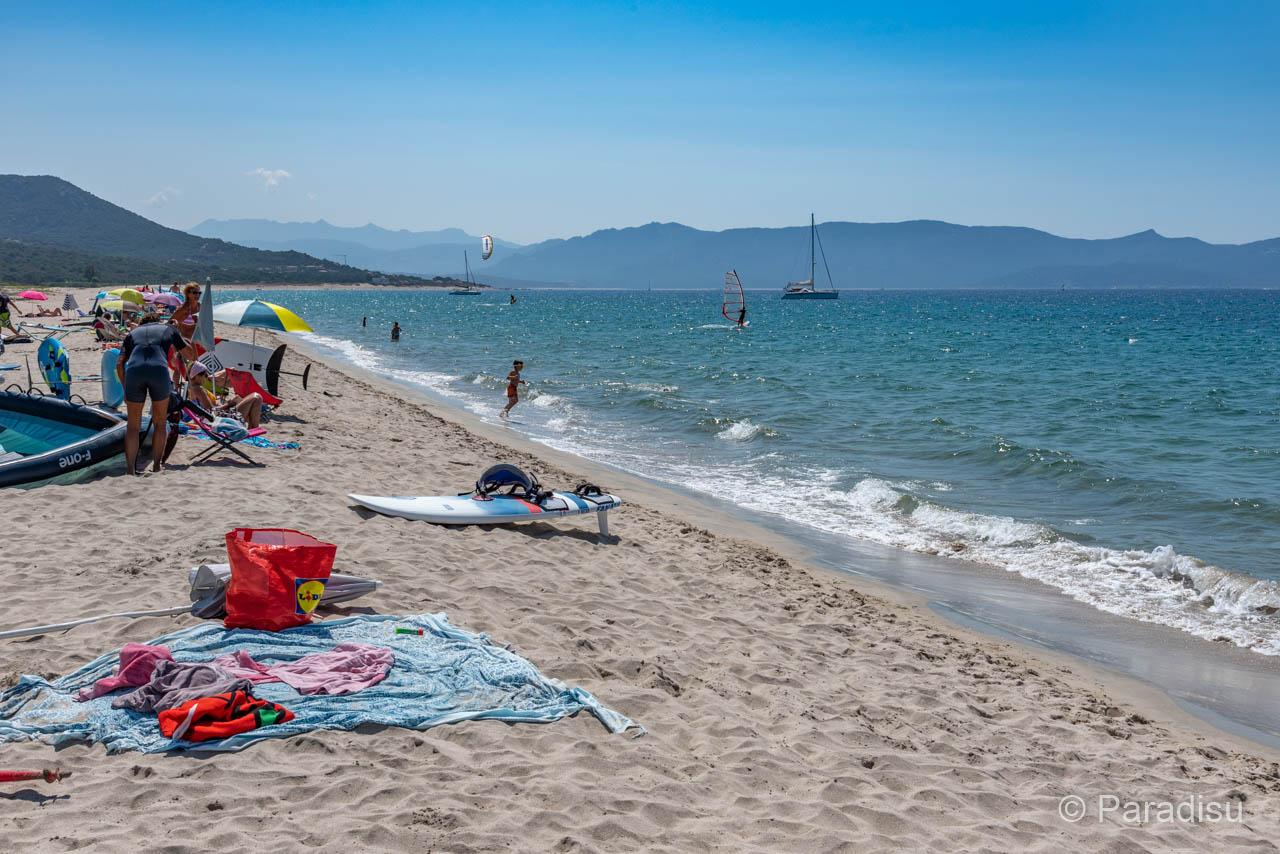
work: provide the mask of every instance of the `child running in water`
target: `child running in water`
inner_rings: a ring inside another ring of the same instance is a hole
[[[519,360],[513,361],[513,368],[509,373],[507,379],[508,383],[506,392],[508,400],[506,406],[500,414],[500,417],[506,418],[513,407],[519,402],[518,391],[518,386],[522,384],[527,385],[521,378],[520,374],[525,364]]]

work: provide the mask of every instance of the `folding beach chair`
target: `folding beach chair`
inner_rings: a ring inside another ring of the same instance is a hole
[[[211,442],[210,446],[197,454],[191,461],[191,465],[197,465],[209,461],[219,454],[225,452],[232,453],[251,465],[259,467],[263,465],[254,460],[237,444],[243,437],[231,438],[217,431],[213,426],[214,416],[193,401],[175,393],[170,405],[169,433],[163,460],[167,461],[176,443],[178,435],[178,423],[184,413],[194,426],[206,434]],[[267,432],[262,428],[255,428],[247,432],[247,437],[261,436]]]
[[[262,398],[264,404],[273,407],[279,407],[284,401],[280,398],[272,394],[260,385],[251,373],[231,368],[226,368],[225,373],[228,383],[237,396],[244,397],[251,393],[258,393]]]

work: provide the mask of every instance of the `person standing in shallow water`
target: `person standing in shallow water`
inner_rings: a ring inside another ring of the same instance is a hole
[[[524,366],[523,362],[519,360],[514,360],[512,369],[509,373],[507,379],[507,387],[506,391],[508,400],[506,406],[500,413],[500,417],[506,418],[513,407],[519,402],[518,389],[519,385],[528,385],[521,378],[521,372]]]
[[[400,333],[401,331],[398,322],[393,322],[393,324],[390,335],[390,341],[400,341]]]
[[[365,315],[362,319],[362,328],[367,328],[367,320],[369,319]]]

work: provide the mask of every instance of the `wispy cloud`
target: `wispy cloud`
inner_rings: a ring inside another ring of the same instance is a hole
[[[144,204],[150,207],[163,207],[183,193],[180,189],[170,186],[166,186],[151,196],[144,200]]]
[[[246,175],[259,178],[263,181],[264,189],[270,189],[279,186],[282,181],[292,177],[288,171],[281,169],[268,169],[261,167],[245,172]]]
[[[314,201],[318,199],[318,195],[313,192],[307,192],[306,196],[308,200]]]

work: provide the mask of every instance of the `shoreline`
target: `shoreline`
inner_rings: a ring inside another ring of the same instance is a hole
[[[298,354],[392,394],[406,397],[464,430],[568,470],[588,472],[591,478],[613,490],[621,482],[627,492],[718,534],[763,545],[812,572],[833,576],[861,591],[911,609],[924,618],[937,620],[941,629],[967,635],[974,643],[1001,643],[1018,654],[1042,656],[1057,666],[1078,670],[1081,683],[1136,702],[1206,738],[1229,739],[1240,749],[1260,751],[1280,760],[1280,728],[1269,732],[1232,717],[1229,703],[1226,713],[1186,698],[1205,686],[1198,677],[1166,687],[1149,676],[1170,649],[1185,657],[1187,673],[1221,675],[1226,685],[1251,672],[1274,676],[1280,691],[1280,660],[1245,649],[1219,646],[1169,626],[1134,620],[1098,611],[1043,583],[992,566],[950,558],[933,558],[869,542],[824,548],[819,541],[833,542],[834,536],[779,520],[664,482],[549,446],[508,426],[489,422],[444,396],[408,382],[386,378],[332,354],[309,341],[291,336],[288,343]],[[1016,594],[1023,610],[1031,598],[1041,603],[1041,610],[1096,631],[1107,631],[1124,639],[1129,660],[1116,650],[1120,642],[1102,644],[1089,630],[1081,633],[1086,640],[1075,650],[1064,648],[1061,633],[1043,638],[1000,624],[1001,612],[974,617],[944,598],[963,588],[992,584],[1001,598]],[[832,555],[839,550],[857,554],[855,561],[911,565],[914,576],[938,572],[959,578],[950,584],[931,590],[916,576],[896,583]],[[1262,698],[1247,711],[1260,723],[1271,720],[1272,699]],[[1182,688],[1183,698],[1169,688]],[[1236,665],[1223,675],[1223,666]]]
[[[336,569],[379,579],[384,587],[355,604],[383,614],[437,612],[518,652],[548,676],[582,687],[649,730],[641,739],[610,736],[585,716],[542,726],[465,723],[416,732],[399,729],[311,733],[217,756],[107,754],[98,746],[5,745],[11,767],[59,764],[76,772],[69,784],[15,798],[0,822],[13,847],[136,851],[136,839],[160,826],[184,827],[175,850],[305,845],[320,850],[706,850],[747,851],[865,849],[984,850],[1267,845],[1279,832],[1280,765],[1274,752],[1209,729],[1145,689],[1071,661],[951,625],[919,599],[813,564],[798,544],[676,492],[545,446],[322,356],[306,393],[287,383],[286,405],[266,424],[270,439],[300,441],[299,451],[249,450],[265,467],[186,464],[202,443],[183,438],[168,471],[140,478],[109,476],[81,484],[5,492],[10,521],[0,591],[12,608],[4,629],[99,613],[174,605],[186,598],[185,569],[220,555],[223,532],[242,525],[298,528],[339,546]],[[628,502],[611,516],[612,537],[601,539],[591,519],[505,527],[448,528],[361,513],[345,501],[346,492],[422,493],[463,490],[487,464],[503,459],[533,470],[550,486],[599,476]],[[60,675],[127,641],[145,641],[197,621],[187,615],[110,621],[3,644],[5,686],[20,673]],[[1127,824],[1117,821],[1064,822],[1058,806],[1065,795],[1244,802],[1245,824]],[[73,362],[95,351],[90,336],[73,336]],[[245,340],[250,331],[219,327],[219,334]]]

